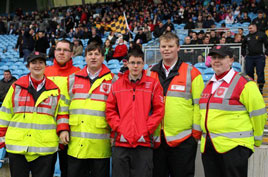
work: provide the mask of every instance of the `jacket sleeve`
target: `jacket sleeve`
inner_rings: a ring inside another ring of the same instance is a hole
[[[265,103],[261,94],[260,93],[258,88],[255,82],[251,81],[249,81],[245,86],[240,96],[240,101],[246,108],[249,114],[254,133],[254,145],[256,146],[260,146],[262,142],[262,138],[265,124],[266,123],[267,115],[266,109],[265,107]]]
[[[60,90],[60,97],[58,107],[58,112],[56,116],[57,124],[57,134],[60,135],[58,134],[62,131],[68,131],[70,130],[69,125],[69,108],[70,100],[67,87],[67,78],[63,78],[65,79],[61,79]]]
[[[118,128],[120,123],[120,119],[117,104],[117,99],[113,89],[114,89],[114,85],[112,85],[112,87],[111,91],[108,96],[106,103],[106,119],[112,130],[113,131],[117,131]]]
[[[14,113],[13,112],[13,104],[12,100],[13,98],[14,88],[15,87],[11,86],[5,98],[1,108],[0,109],[0,148],[3,148],[5,145],[5,135],[9,124],[12,117]]]
[[[162,87],[158,81],[156,81],[154,85],[154,88],[152,94],[152,115],[150,115],[147,121],[147,127],[149,135],[153,134],[156,129],[161,122],[164,116],[165,108],[164,102],[163,91]]]
[[[201,73],[195,68],[193,68],[191,72],[192,80],[192,95],[194,110],[193,122],[192,133],[193,137],[197,139],[200,139],[202,133],[200,125],[201,115],[199,108],[199,100],[201,95],[204,88],[204,81],[203,81]]]

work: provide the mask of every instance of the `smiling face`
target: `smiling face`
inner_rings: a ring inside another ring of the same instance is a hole
[[[46,65],[44,60],[40,59],[36,59],[32,61],[31,61],[28,66],[28,68],[30,71],[31,77],[37,80],[41,80],[43,78]]]
[[[172,64],[176,61],[178,60],[178,53],[180,49],[179,45],[177,44],[175,39],[168,40],[164,39],[162,40],[160,40],[160,52],[163,59],[164,64],[172,63]]]
[[[101,67],[104,60],[104,57],[101,52],[97,49],[91,51],[87,51],[86,57],[86,61],[88,69],[91,73],[94,73],[98,71]]]
[[[55,58],[59,65],[64,66],[71,58],[73,54],[73,52],[72,52],[70,47],[71,47],[69,43],[65,42],[58,42],[55,49]]]
[[[211,65],[217,76],[218,75],[219,75],[229,70],[230,70],[231,67],[233,62],[234,62],[234,59],[229,57],[230,56],[226,56],[224,57],[220,55],[216,54],[215,54],[211,56]]]

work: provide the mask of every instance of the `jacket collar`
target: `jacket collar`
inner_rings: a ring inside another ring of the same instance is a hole
[[[57,59],[54,59],[54,63],[53,61],[55,67],[59,68],[61,70],[65,70],[74,66],[73,65],[72,59],[69,60],[65,65],[66,66],[63,66],[59,65],[57,61],[55,60]]]
[[[88,75],[87,68],[87,64],[82,70],[74,74],[77,76],[83,77],[86,78],[90,77]],[[99,78],[100,78],[109,73],[111,73],[111,72],[103,63],[102,65],[102,69],[99,74],[98,77]]]
[[[19,86],[27,89],[29,87],[30,83],[29,76],[30,78],[30,73],[27,75],[22,77],[14,83],[16,84],[14,85],[18,85]],[[58,89],[58,88],[55,83],[50,80],[44,75],[46,81],[45,82],[45,89],[48,90]]]
[[[163,60],[160,61],[160,62],[152,67],[151,71],[154,71],[158,73],[165,72],[162,66]],[[179,75],[179,69],[182,63],[181,59],[178,59],[177,63],[175,65],[171,71],[169,72],[174,73],[176,73],[176,75]]]
[[[123,75],[123,79],[127,82],[130,83],[129,76],[129,70],[125,71]],[[145,76],[146,78],[145,70],[142,71],[142,76],[139,83],[140,84],[144,82],[145,82]]]

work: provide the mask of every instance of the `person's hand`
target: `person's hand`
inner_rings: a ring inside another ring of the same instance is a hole
[[[67,131],[62,131],[60,134],[60,139],[63,144],[66,145],[69,143],[69,132]]]

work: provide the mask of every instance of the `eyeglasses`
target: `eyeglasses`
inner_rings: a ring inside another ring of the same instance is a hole
[[[59,52],[63,51],[64,52],[72,52],[68,49],[66,49],[56,48],[55,51]]]
[[[136,62],[133,61],[128,63],[133,66],[138,65],[139,66],[143,64],[144,63],[140,61]]]

